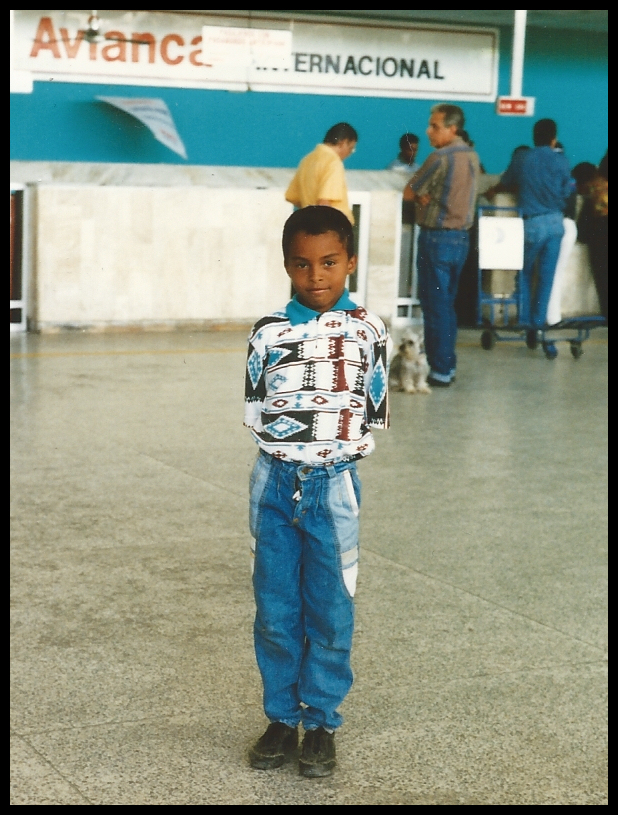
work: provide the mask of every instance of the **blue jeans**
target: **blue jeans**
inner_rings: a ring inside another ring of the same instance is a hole
[[[529,218],[524,221],[524,265],[519,277],[518,291],[519,297],[519,324],[538,329],[547,324],[547,314],[551,291],[562,239],[564,233],[563,216],[562,212],[556,212]],[[537,285],[533,296],[532,292],[532,278],[537,260]]]
[[[425,348],[432,375],[436,379],[447,382],[454,377],[456,366],[456,357],[455,348],[457,333],[457,318],[455,310],[455,302],[460,275],[468,253],[469,245],[469,236],[467,230],[432,230],[421,228],[418,244],[418,291],[423,315]]]
[[[254,640],[257,663],[262,677],[264,710],[269,720],[296,726],[301,720],[306,731],[322,726],[333,731],[344,721],[337,709],[350,689],[353,679],[350,663],[354,618],[353,598],[358,567],[358,544],[360,485],[354,462],[313,467],[279,460],[260,451],[250,481],[250,530],[256,542],[253,581],[256,609]]]

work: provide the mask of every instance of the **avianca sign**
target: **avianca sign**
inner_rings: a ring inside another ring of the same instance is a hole
[[[13,68],[31,72],[34,79],[54,79],[65,81],[287,92],[482,101],[492,102],[496,100],[499,46],[497,29],[437,26],[400,27],[341,23],[310,23],[278,17],[257,20],[238,18],[230,29],[230,18],[195,14],[172,14],[148,11],[100,11],[101,31],[96,38],[86,37],[89,15],[85,12],[16,10],[13,44]],[[259,41],[259,47],[248,51],[244,44]]]
[[[186,57],[193,66],[201,67],[205,64],[200,60],[201,50],[197,48],[184,52],[187,45],[199,46],[202,40],[201,36],[193,37],[188,44],[183,37],[176,33],[165,34],[158,42],[156,36],[151,31],[126,33],[119,30],[106,31],[101,42],[85,42],[84,29],[79,29],[72,35],[66,26],[55,28],[52,17],[44,16],[39,19],[29,56],[32,60],[43,54],[49,54],[56,60],[75,60],[82,56],[93,62],[141,63],[154,64],[159,60],[164,64],[172,66],[180,64]]]

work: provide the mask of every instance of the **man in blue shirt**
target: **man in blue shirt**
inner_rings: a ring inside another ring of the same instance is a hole
[[[509,166],[498,183],[484,194],[491,200],[496,192],[511,192],[517,195],[519,207],[522,211],[524,220],[524,265],[520,275],[519,288],[519,324],[528,326],[527,345],[533,349],[537,343],[537,331],[545,325],[548,306],[562,238],[564,233],[563,214],[567,199],[574,188],[566,157],[553,149],[557,141],[557,125],[553,119],[541,119],[535,123],[533,130],[534,149],[519,150],[514,153]],[[538,282],[533,297],[531,292],[532,275],[537,261]]]

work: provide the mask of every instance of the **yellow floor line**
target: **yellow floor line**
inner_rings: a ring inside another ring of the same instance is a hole
[[[214,354],[237,353],[246,353],[246,347],[238,348],[212,349],[155,349],[91,351],[65,351],[18,352],[10,354],[10,359],[70,357],[105,356],[136,355],[155,355]],[[581,344],[600,345],[607,345],[608,339],[593,339],[583,340]],[[475,342],[467,341],[457,342],[457,347],[480,347],[480,339]],[[568,341],[555,338],[551,341],[558,343]],[[509,342],[516,342],[516,339]]]

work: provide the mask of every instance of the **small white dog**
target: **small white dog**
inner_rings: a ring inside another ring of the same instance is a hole
[[[431,392],[427,382],[427,377],[429,373],[429,367],[426,356],[423,350],[423,339],[416,333],[407,333],[402,339],[399,345],[398,351],[391,360],[389,375],[389,387],[394,391],[403,391],[407,393],[413,393],[417,392],[427,394]]]

